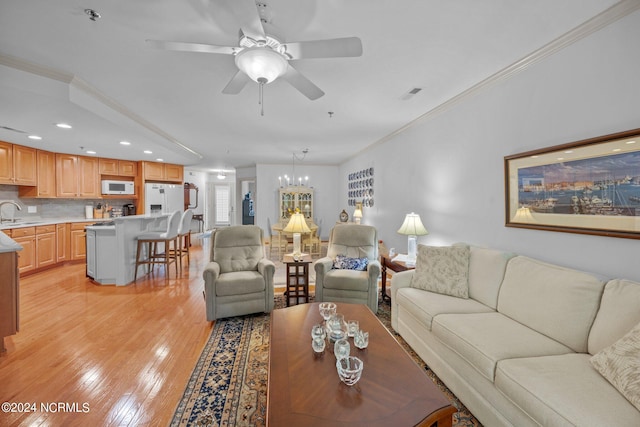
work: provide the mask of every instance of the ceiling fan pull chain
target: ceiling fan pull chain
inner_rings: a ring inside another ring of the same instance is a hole
[[[264,98],[263,94],[264,86],[266,82],[266,79],[262,78],[258,78],[259,88],[259,103],[261,106],[261,116],[264,116]]]

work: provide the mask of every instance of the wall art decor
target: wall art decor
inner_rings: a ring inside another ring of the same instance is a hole
[[[355,207],[357,202],[361,202],[364,207],[373,207],[374,203],[374,168],[372,167],[363,169],[348,174],[348,186],[347,195],[348,205]]]
[[[640,128],[504,157],[505,183],[506,226],[627,238],[640,239]]]

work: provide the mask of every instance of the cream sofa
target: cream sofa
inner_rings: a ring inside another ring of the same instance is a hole
[[[590,357],[614,343],[640,322],[640,283],[617,279],[606,282],[590,274],[491,249],[471,247],[468,268],[468,299],[445,295],[411,287],[414,271],[395,273],[391,283],[392,326],[475,416],[486,426],[640,426],[640,412],[591,365]]]

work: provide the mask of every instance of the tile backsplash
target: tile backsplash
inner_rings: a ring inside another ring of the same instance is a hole
[[[90,205],[96,207],[98,203],[104,204],[105,202],[114,207],[120,207],[125,204],[132,203],[136,204],[136,201],[127,199],[111,199],[107,200],[97,199],[67,199],[57,198],[49,199],[19,198],[18,193],[18,186],[12,185],[0,185],[0,202],[7,200],[11,200],[16,202],[23,208],[19,212],[11,205],[6,205],[2,206],[2,213],[3,217],[11,218],[14,214],[16,218],[21,218],[35,217],[47,219],[64,218],[81,218],[85,217],[85,206]],[[30,214],[28,207],[35,207],[36,212]]]

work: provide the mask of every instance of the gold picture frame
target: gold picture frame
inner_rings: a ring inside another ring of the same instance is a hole
[[[627,238],[640,239],[640,128],[504,157],[505,189],[505,226],[513,227]]]

